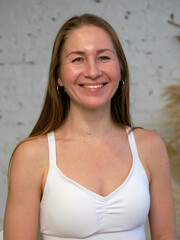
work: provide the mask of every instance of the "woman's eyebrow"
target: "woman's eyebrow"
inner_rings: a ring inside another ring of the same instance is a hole
[[[101,49],[97,50],[97,52],[98,54],[106,51],[109,51],[114,54],[116,53],[111,49],[107,48],[108,49]]]
[[[85,55],[85,52],[83,51],[73,51],[69,53],[66,55],[66,58],[70,56],[71,55],[75,54],[80,55]],[[107,48],[108,49],[101,49],[97,50],[98,55],[99,54],[102,53],[106,51],[109,51],[114,54],[116,53],[111,49]]]
[[[81,51],[73,51],[69,53],[65,56],[67,57],[73,54],[84,55],[85,55],[85,52]]]

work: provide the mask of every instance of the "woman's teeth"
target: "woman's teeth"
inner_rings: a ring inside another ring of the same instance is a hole
[[[94,89],[103,87],[104,85],[105,84],[100,84],[98,85],[83,85],[84,88]]]

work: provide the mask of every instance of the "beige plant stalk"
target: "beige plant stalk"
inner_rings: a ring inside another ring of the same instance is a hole
[[[172,185],[175,204],[176,215],[177,227],[178,235],[178,239],[180,239],[180,84],[175,85],[167,86],[163,94],[165,97],[167,101],[167,103],[164,108],[164,111],[168,118],[168,123],[171,127],[172,129],[172,133],[170,137],[169,135],[168,142],[166,142],[166,143],[169,156],[171,169],[172,179]]]

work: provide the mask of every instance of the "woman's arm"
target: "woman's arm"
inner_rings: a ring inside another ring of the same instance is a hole
[[[39,151],[36,143],[32,141],[26,141],[19,146],[16,150],[12,158],[10,175],[9,184],[9,188],[7,201],[4,220],[4,240],[12,240],[16,239],[21,240],[36,240],[37,238],[39,219],[39,211],[41,195],[41,185],[43,174],[43,165],[42,161],[40,157]]]
[[[152,148],[151,153],[152,163],[150,167],[151,175],[152,176],[150,184],[151,204],[150,212],[149,217],[151,232],[152,240],[177,240],[176,231],[175,216],[174,205],[171,187],[171,179],[169,162],[167,152],[164,143],[160,137],[156,135],[152,135]]]
[[[142,157],[144,164],[150,172],[150,189],[151,203],[150,208],[149,219],[151,234],[151,240],[177,240],[176,231],[175,216],[174,205],[171,187],[171,182],[170,169],[168,157],[165,145],[162,139],[155,133],[151,131],[143,130],[138,130],[141,132],[138,137],[140,139],[139,142],[141,143],[139,149],[138,149],[141,154],[140,158]]]

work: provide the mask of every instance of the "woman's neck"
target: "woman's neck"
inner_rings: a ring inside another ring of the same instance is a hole
[[[109,135],[109,133],[113,131],[113,129],[117,129],[117,125],[112,121],[110,109],[111,108],[92,109],[71,108],[70,108],[67,118],[62,126],[64,134],[67,136],[72,136],[75,138],[88,136],[90,138],[103,138]]]

